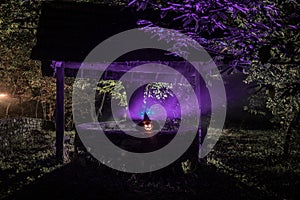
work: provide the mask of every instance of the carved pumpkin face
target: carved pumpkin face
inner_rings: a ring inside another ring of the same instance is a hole
[[[144,125],[144,129],[147,131],[151,131],[153,129],[153,125],[152,125],[151,121],[145,121],[143,123]]]

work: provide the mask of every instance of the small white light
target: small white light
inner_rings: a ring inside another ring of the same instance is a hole
[[[3,98],[8,96],[8,95],[4,93],[0,93],[0,98]]]

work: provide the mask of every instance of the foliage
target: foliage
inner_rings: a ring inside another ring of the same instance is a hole
[[[1,1],[0,8],[0,33],[1,55],[0,71],[1,85],[12,98],[18,98],[24,101],[35,100],[37,104],[41,103],[44,111],[44,119],[50,120],[54,120],[55,102],[55,95],[56,91],[55,82],[55,78],[51,77],[42,77],[39,62],[31,60],[30,57],[31,50],[35,43],[35,36],[37,29],[41,5],[42,0],[36,0],[24,1],[22,0],[10,1]],[[71,88],[70,80],[66,80],[65,90],[66,92],[66,105],[67,111],[70,111],[71,97]],[[67,122],[70,121],[71,116],[70,112],[66,112]]]
[[[111,80],[100,80],[96,89],[100,94],[109,94],[114,99],[119,100],[119,105],[122,106],[127,107],[127,98],[125,89],[121,81]]]
[[[249,83],[256,82],[258,87],[256,94],[267,93],[266,102],[266,107],[271,111],[274,116],[274,121],[279,122],[286,127],[288,127],[290,123],[295,117],[300,110],[300,72],[299,68],[300,60],[300,34],[299,29],[300,25],[299,21],[300,17],[296,10],[300,8],[300,4],[293,1],[284,1],[282,2],[276,2],[274,6],[277,10],[276,18],[277,24],[271,27],[271,24],[265,24],[272,30],[264,39],[263,47],[261,47],[252,61],[251,66],[247,72],[248,76],[245,82]]]
[[[22,1],[2,1],[0,5],[1,12],[0,15],[0,42],[1,54],[0,52],[1,60],[0,66],[1,68],[0,74],[1,80],[1,84],[2,88],[14,98],[20,98],[28,96],[28,92],[27,88],[29,85],[27,81],[26,73],[32,66],[36,66],[36,63],[30,60],[29,59],[29,55],[28,46],[32,46],[33,34],[33,23],[29,20],[31,12],[35,13],[36,11],[34,8],[30,9]],[[20,66],[24,66],[21,69]]]
[[[0,40],[1,48],[1,67],[2,69],[0,73],[2,85],[13,98],[24,98],[25,101],[31,99],[36,100],[42,103],[46,106],[47,103],[51,109],[51,104],[55,96],[55,87],[53,87],[55,82],[51,79],[45,79],[41,77],[40,68],[39,63],[30,59],[30,50],[33,46],[35,41],[35,36],[41,1],[24,1],[18,0],[16,1],[2,1],[0,5],[1,12],[0,15]]]
[[[230,73],[234,71],[240,71],[248,75],[246,82],[250,83],[254,82],[263,87],[273,86],[277,97],[281,102],[275,102],[275,100],[267,99],[267,107],[276,115],[280,114],[284,119],[284,123],[289,124],[289,120],[286,119],[287,115],[293,117],[294,113],[299,110],[299,97],[297,93],[299,90],[299,54],[300,48],[299,43],[300,39],[299,26],[299,13],[296,12],[299,7],[299,2],[286,0],[287,1],[253,1],[245,0],[241,1],[213,0],[205,1],[199,0],[169,1],[163,5],[155,1],[147,0],[134,0],[129,3],[139,9],[146,9],[150,7],[157,9],[161,12],[161,24],[157,24],[141,19],[140,24],[146,28],[156,26],[165,26],[177,29],[179,31],[188,35],[199,43],[216,59],[222,59],[224,64],[221,67],[223,72]],[[188,48],[195,46],[189,41],[183,41],[179,38],[166,32],[157,32],[153,34],[158,36],[160,39],[177,41],[175,52],[179,52],[179,55],[188,54]],[[172,23],[163,21],[164,18],[173,19]],[[283,116],[279,113],[285,113]]]
[[[265,114],[266,107],[274,116],[272,121],[283,125],[282,127],[287,130],[286,138],[287,148],[289,142],[291,126],[298,123],[300,108],[300,74],[299,70],[300,58],[300,14],[299,16],[300,4],[298,1],[288,0],[263,1],[259,0],[252,1],[246,0],[237,1],[233,0],[198,0],[170,1],[164,4],[157,3],[155,0],[133,0],[129,4],[139,9],[146,9],[150,7],[159,11],[162,19],[156,24],[141,18],[139,24],[143,26],[145,31],[152,31],[153,35],[168,42],[173,40],[175,43],[174,48],[169,50],[181,55],[188,55],[188,49],[196,46],[188,39],[184,41],[176,36],[172,35],[167,32],[162,31],[153,32],[151,27],[161,26],[175,29],[186,34],[195,40],[207,50],[215,60],[224,62],[220,67],[221,72],[229,74],[236,72],[241,72],[247,75],[245,83],[251,84],[256,90],[250,100],[250,106],[245,108],[255,114]],[[286,148],[285,152],[289,152]]]
[[[173,85],[170,83],[158,82],[154,82],[149,84],[148,84],[145,89],[144,94],[144,103],[146,103],[146,99],[149,98],[151,98],[163,101],[169,97],[171,97],[175,95],[172,93],[172,89]]]
[[[73,1],[79,2],[83,2],[96,3],[100,4],[115,5],[120,5],[125,6],[126,4],[126,0],[75,0]]]
[[[121,81],[111,80],[100,80],[96,89],[97,93],[95,94],[97,94],[96,98],[99,98],[102,94],[102,98],[106,98],[106,95],[110,95],[112,99],[119,101],[120,106],[128,108],[128,104],[126,91],[124,86]],[[147,99],[153,99],[163,104],[168,97],[170,97],[174,96],[172,89],[173,85],[169,83],[158,82],[154,82],[146,85],[144,92],[144,95],[143,102],[146,106],[147,102]],[[103,103],[101,107],[100,105],[100,113],[103,106]]]

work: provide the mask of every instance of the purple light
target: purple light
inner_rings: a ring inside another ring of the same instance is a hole
[[[180,118],[181,114],[180,113],[180,107],[179,105],[176,97],[169,97],[164,100],[160,101],[156,99],[146,97],[146,100],[144,97],[144,88],[139,88],[141,89],[136,90],[132,96],[129,102],[129,108],[128,108],[131,118],[134,119],[138,120],[143,119],[144,113],[146,112],[149,117],[153,120],[165,120],[166,117],[171,118]]]

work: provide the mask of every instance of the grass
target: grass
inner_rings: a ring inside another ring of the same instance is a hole
[[[23,188],[23,187],[32,183],[46,174],[51,172],[60,167],[60,165],[55,162],[55,132],[46,131],[42,132],[38,131],[33,131],[29,133],[20,133],[15,135],[5,132],[0,133],[1,142],[0,149],[0,199],[1,199]],[[74,135],[74,133],[70,132],[66,132],[66,135]],[[70,150],[70,145],[66,144],[66,148]]]
[[[258,189],[269,196],[280,199],[300,199],[299,195],[297,191],[300,186],[300,164],[299,166],[300,157],[299,148],[300,150],[299,136],[295,130],[290,156],[286,159],[282,155],[283,140],[282,139],[284,133],[280,130],[226,130],[213,150],[209,155],[207,159],[208,163],[217,167],[218,171],[236,178],[238,181],[247,185]]]
[[[299,136],[295,131],[290,158],[281,157],[283,133],[279,130],[242,130],[226,129],[223,133],[213,150],[207,157],[207,163],[203,163],[190,173],[184,174],[179,164],[156,172],[144,174],[128,174],[115,171],[91,161],[85,157],[78,157],[72,161],[68,160],[65,165],[57,165],[54,161],[54,132],[20,134],[19,136],[6,136],[7,145],[1,145],[0,176],[0,199],[7,197],[14,199],[37,193],[34,191],[44,191],[43,198],[54,195],[58,195],[52,198],[71,199],[79,199],[89,194],[87,199],[97,199],[99,194],[103,197],[98,199],[123,198],[138,199],[148,197],[145,199],[196,199],[201,195],[209,199],[223,199],[226,195],[232,199],[262,199],[266,198],[273,199],[300,199],[297,189],[300,185],[300,152]],[[65,144],[68,150],[68,155],[72,155],[73,148],[71,144]],[[72,141],[74,132],[67,132]],[[65,196],[66,189],[69,195]]]

